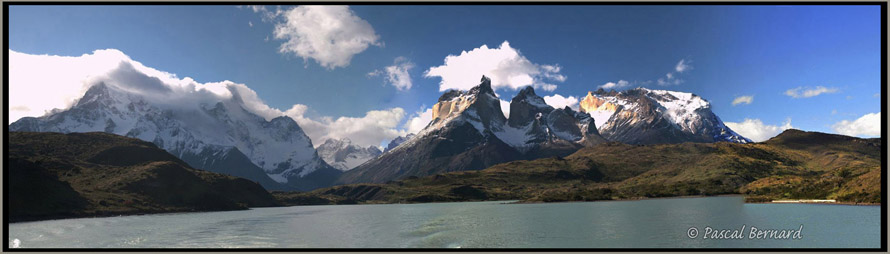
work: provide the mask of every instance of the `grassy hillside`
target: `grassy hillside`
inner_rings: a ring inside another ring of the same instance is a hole
[[[106,133],[78,133],[66,134],[56,133],[10,132],[8,152],[9,187],[5,190],[9,193],[10,221],[21,221],[60,218],[170,212],[231,210],[278,205],[274,198],[257,183],[243,179],[190,168],[187,164],[151,143]]]
[[[695,143],[652,145],[631,145],[616,143],[608,143],[582,149],[570,156],[504,163],[479,171],[454,172],[419,178],[413,177],[383,184],[356,184],[331,187],[306,193],[272,193],[284,204],[399,203],[514,199],[535,202],[582,201],[694,195],[746,194],[752,200],[795,199],[835,199],[846,202],[877,203],[881,202],[881,144],[879,139],[864,139],[820,133],[789,130],[766,142],[753,144],[713,143]]]

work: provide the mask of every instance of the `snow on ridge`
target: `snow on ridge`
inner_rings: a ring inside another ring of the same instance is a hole
[[[700,109],[705,109],[710,108],[710,104],[702,98],[691,93],[662,90],[649,90],[650,92],[661,96],[658,97],[646,96],[656,101],[659,105],[665,109],[663,113],[669,121],[680,127],[683,131],[688,131],[694,134],[696,133],[696,125],[701,123],[701,116],[696,111]],[[672,100],[663,97],[668,95],[677,98]]]
[[[313,163],[316,154],[308,139],[295,122],[289,123],[283,122],[291,119],[273,119],[269,121],[245,109],[241,103],[229,100],[221,100],[214,103],[204,101],[195,103],[194,107],[172,108],[156,104],[139,94],[135,94],[116,86],[103,85],[98,87],[92,87],[80,102],[67,110],[60,110],[52,114],[37,118],[41,131],[56,131],[66,133],[99,131],[132,137],[157,144],[161,148],[181,158],[187,154],[197,155],[212,147],[235,147],[245,154],[252,162],[267,172],[300,170],[299,175],[304,176],[316,170],[320,165]],[[291,165],[285,169],[279,169],[283,165]]]
[[[518,150],[523,153],[533,146],[527,143],[534,138],[528,134],[534,124],[529,124],[521,128],[516,128],[506,125],[500,130],[493,132],[496,137],[508,145]]]

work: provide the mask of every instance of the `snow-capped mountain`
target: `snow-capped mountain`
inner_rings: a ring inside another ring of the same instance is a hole
[[[450,90],[442,95],[432,109],[432,120],[425,128],[397,147],[343,174],[336,183],[351,183],[366,182],[381,183],[410,176],[423,176],[446,172],[482,169],[495,164],[522,158],[520,153],[496,137],[493,131],[502,129],[507,120],[501,110],[499,101],[491,87],[489,78],[483,77],[481,84],[467,91]]]
[[[511,119],[507,119],[501,111],[499,99],[492,89],[490,79],[483,77],[479,85],[467,91],[449,90],[442,95],[432,109],[432,120],[425,128],[400,145],[344,174],[337,183],[375,182],[379,183],[411,176],[423,176],[452,171],[479,170],[500,163],[523,159],[568,155],[585,145],[604,141],[592,124],[594,120],[587,115],[568,109],[556,109],[546,104],[542,98],[534,94],[533,88],[525,88],[511,102]]]
[[[745,138],[728,128],[711,110],[710,103],[697,95],[690,93],[661,90],[652,90],[644,88],[638,88],[620,92],[612,91],[607,92],[602,89],[589,93],[580,103],[581,111],[588,113],[594,118],[598,129],[603,137],[611,141],[617,141],[630,144],[644,144],[698,142],[713,142],[724,141],[740,143],[748,143],[752,141]]]
[[[364,148],[354,144],[347,138],[342,139],[328,139],[323,144],[316,148],[320,157],[330,165],[342,171],[347,171],[356,167],[369,160],[378,157],[382,152],[379,148],[372,146]]]
[[[264,183],[265,188],[282,189],[309,189],[328,185],[339,173],[318,156],[310,140],[292,118],[282,116],[267,120],[247,110],[236,88],[229,88],[232,98],[218,100],[214,103],[197,102],[192,105],[165,105],[163,101],[146,99],[143,95],[129,92],[125,87],[97,83],[88,89],[82,98],[73,106],[38,118],[25,117],[8,126],[10,131],[73,132],[88,132],[99,131],[137,138],[151,142],[184,160],[194,167],[212,171],[222,171],[220,162],[241,153],[264,174],[253,172],[227,173],[239,176],[252,176],[248,179]],[[266,178],[270,178],[281,185],[275,187]],[[162,94],[169,91],[160,89],[154,95]],[[235,170],[256,170],[248,168]]]
[[[389,142],[387,146],[383,151],[384,153],[389,151],[395,148],[414,136],[416,134],[411,133],[405,136],[400,136],[396,138]]]

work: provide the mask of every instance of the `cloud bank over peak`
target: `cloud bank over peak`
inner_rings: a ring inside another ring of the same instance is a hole
[[[560,73],[561,69],[560,65],[549,65],[533,63],[520,53],[518,49],[512,48],[507,40],[500,45],[496,48],[490,48],[486,45],[467,51],[463,51],[458,55],[448,55],[444,60],[444,64],[429,68],[424,74],[425,78],[440,77],[439,92],[451,89],[467,90],[479,84],[479,78],[483,75],[490,77],[492,81],[492,89],[509,89],[516,90],[526,86],[532,86],[539,90],[554,91],[558,86],[549,82],[564,82],[567,78]]]
[[[310,109],[307,105],[297,104],[285,111],[271,107],[262,100],[257,93],[246,85],[228,81],[200,83],[188,77],[179,78],[174,74],[147,67],[116,49],[106,49],[79,56],[32,55],[9,50],[10,76],[9,90],[14,96],[10,96],[10,123],[27,116],[38,117],[54,110],[71,108],[91,86],[102,83],[138,96],[158,107],[183,110],[198,109],[203,105],[212,105],[219,102],[232,102],[241,104],[246,110],[262,117],[267,121],[280,116],[289,116],[295,120],[312,140],[314,145],[319,145],[329,138],[348,138],[358,145],[367,146],[379,146],[381,142],[407,133],[398,126],[406,114],[402,107],[369,111],[360,117],[326,117],[310,118],[305,115]]]

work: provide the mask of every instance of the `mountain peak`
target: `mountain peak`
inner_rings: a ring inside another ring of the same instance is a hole
[[[474,87],[468,92],[471,94],[489,94],[495,96],[496,96],[491,86],[491,79],[483,75],[479,85],[475,87]]]
[[[83,97],[78,100],[75,106],[83,106],[95,102],[103,101],[112,99],[108,87],[103,81],[99,83],[92,86],[85,92]]]
[[[730,130],[712,111],[708,101],[693,93],[664,90],[657,90],[640,87],[619,92],[606,92],[598,90],[586,97],[579,103],[582,111],[590,114],[602,135],[610,140],[633,144],[673,143],[692,142],[711,142],[726,141],[740,143],[747,143],[751,141]]]
[[[533,87],[531,86],[527,86],[522,89],[519,92],[513,99],[513,100],[517,100],[517,99],[521,100],[526,98],[529,97],[538,97],[535,92]]]
[[[330,138],[325,141],[322,145],[317,148],[319,156],[327,163],[333,167],[342,171],[348,171],[361,164],[380,155],[382,153],[377,146],[362,147],[354,144],[353,145],[351,140],[347,138],[336,139]]]

